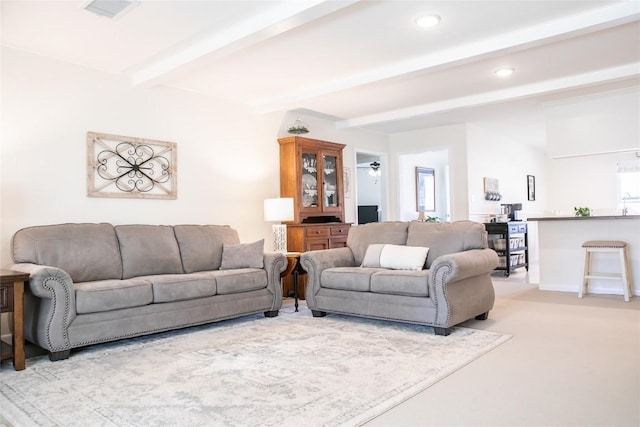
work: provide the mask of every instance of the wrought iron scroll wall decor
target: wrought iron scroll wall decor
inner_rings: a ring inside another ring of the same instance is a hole
[[[87,192],[89,197],[112,197],[135,198],[164,199],[177,199],[177,185],[176,166],[177,150],[176,143],[115,135],[87,132],[88,174]]]

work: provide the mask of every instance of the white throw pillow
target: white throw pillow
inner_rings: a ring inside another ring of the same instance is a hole
[[[422,270],[428,254],[429,248],[425,247],[384,244],[373,244],[368,246],[365,256],[363,260],[362,267],[386,268],[390,269],[407,270]]]
[[[361,267],[381,268],[380,261],[380,257],[382,249],[386,245],[382,244],[370,244],[367,248]]]

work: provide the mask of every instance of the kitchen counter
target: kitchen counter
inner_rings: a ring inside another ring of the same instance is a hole
[[[640,295],[640,215],[613,216],[566,217],[558,216],[535,218],[528,218],[531,234],[537,233],[537,253],[539,276],[538,282],[540,290],[568,291],[577,293],[582,282],[585,252],[581,245],[587,240],[619,240],[627,243],[631,267],[632,293],[636,296]],[[619,282],[611,280],[593,279],[589,287],[589,293],[616,294],[622,295],[622,289]],[[594,266],[598,272],[612,273],[620,271],[619,258],[606,254],[600,254],[595,257]]]
[[[561,221],[576,220],[580,221],[591,220],[613,220],[636,219],[640,219],[640,215],[619,215],[615,216],[555,216],[549,217],[529,218],[526,220],[531,221]]]

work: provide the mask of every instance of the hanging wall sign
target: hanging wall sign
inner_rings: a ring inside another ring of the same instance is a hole
[[[87,132],[88,171],[87,194],[91,197],[112,197],[162,199],[176,199],[177,195],[176,159],[177,155],[176,143],[115,135]]]

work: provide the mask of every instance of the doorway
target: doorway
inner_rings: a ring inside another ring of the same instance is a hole
[[[384,221],[386,217],[385,208],[383,186],[387,175],[386,156],[376,153],[356,151],[356,192],[357,196],[356,203],[357,210],[356,215],[356,224],[362,224]]]

